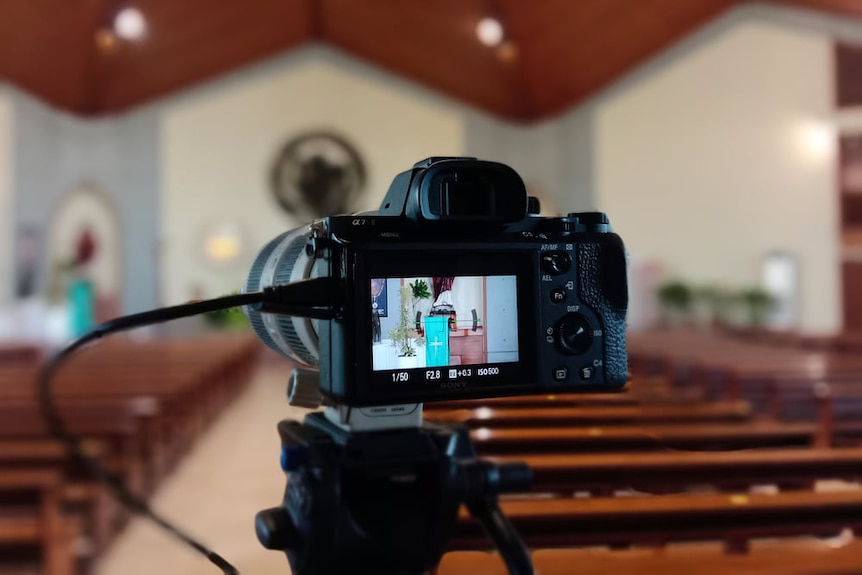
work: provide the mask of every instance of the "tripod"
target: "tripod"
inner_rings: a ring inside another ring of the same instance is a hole
[[[529,467],[519,463],[497,465],[477,459],[467,430],[424,423],[417,427],[353,433],[333,423],[321,413],[311,413],[301,423],[284,419],[277,425],[282,442],[282,466],[289,478],[281,506],[258,512],[255,525],[259,540],[268,549],[285,551],[295,575],[340,575],[359,572],[380,575],[419,575],[435,568],[445,550],[462,502],[490,536],[513,575],[533,575],[529,552],[497,504],[498,493],[528,490],[532,479]]]

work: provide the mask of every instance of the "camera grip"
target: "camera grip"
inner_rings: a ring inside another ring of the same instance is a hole
[[[578,244],[578,268],[579,296],[581,301],[593,309],[600,317],[603,324],[604,359],[605,381],[621,385],[625,384],[628,378],[626,342],[626,315],[628,300],[626,276],[626,257],[619,237],[613,236],[617,240],[613,242],[585,243]]]

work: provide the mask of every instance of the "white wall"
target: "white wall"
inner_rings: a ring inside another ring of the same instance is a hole
[[[393,175],[424,156],[462,153],[509,163],[548,200],[546,207],[558,212],[604,208],[637,260],[662,260],[670,271],[695,282],[756,283],[760,258],[770,249],[786,248],[801,260],[803,327],[824,331],[839,325],[837,227],[832,158],[803,151],[805,130],[831,116],[831,37],[862,38],[862,27],[850,28],[795,12],[760,6],[734,10],[627,76],[585,104],[557,118],[530,127],[500,121],[330,48],[317,46],[283,55],[164,99],[129,115],[93,121],[70,120],[18,93],[14,132],[8,103],[0,89],[0,168],[11,160],[3,151],[3,137],[16,139],[14,211],[24,224],[40,223],[65,191],[90,178],[117,195],[129,228],[124,252],[127,311],[182,301],[196,295],[217,295],[239,288],[257,250],[275,234],[300,224],[284,214],[270,197],[267,176],[274,153],[290,137],[308,129],[333,129],[354,141],[370,169],[365,208],[374,209]],[[236,220],[244,226],[248,248],[242,261],[229,268],[208,268],[199,254],[201,233],[208,224]],[[9,185],[9,168],[0,171],[0,208]],[[0,239],[0,272],[12,266]],[[157,238],[162,249],[157,271],[153,269],[152,254]],[[154,296],[156,280],[161,282],[160,298]],[[121,167],[105,175],[104,165]]]
[[[587,211],[595,209],[593,194],[591,151],[592,147],[591,114],[590,106],[574,110],[559,118],[527,126],[515,125],[471,111],[465,112],[466,154],[485,159],[497,161],[510,165],[521,175],[531,195],[537,196],[541,201],[543,215],[553,215],[574,211]]]
[[[841,327],[834,152],[828,127],[832,106],[832,45],[830,37],[758,21],[741,22],[678,61],[604,100],[598,107],[595,127],[597,199],[637,260],[660,260],[670,274],[692,282],[745,286],[760,283],[760,261],[770,249],[785,249],[799,258],[801,272],[801,327],[813,331],[829,331]]]
[[[158,202],[158,139],[156,110],[152,107],[139,108],[126,114],[110,116],[93,120],[76,117],[51,107],[17,90],[10,90],[14,105],[15,122],[14,189],[16,223],[24,228],[40,230],[43,255],[49,254],[49,230],[55,211],[70,194],[84,185],[97,187],[116,208],[122,229],[121,259],[122,275],[120,292],[123,311],[129,313],[153,308],[157,305],[156,288],[159,271],[155,257],[159,213]],[[45,257],[37,284],[44,291],[50,282],[52,262]]]
[[[14,208],[12,195],[13,179],[13,120],[13,103],[10,97],[0,88],[0,279],[0,306],[10,302],[13,294],[14,263],[14,254],[13,247],[15,224],[13,213]]]
[[[304,222],[293,221],[279,209],[268,188],[267,176],[276,151],[290,138],[306,130],[331,129],[352,141],[366,160],[369,171],[363,208],[376,210],[393,176],[429,155],[462,155],[464,147],[463,118],[441,103],[380,73],[363,74],[363,66],[344,64],[347,59],[327,57],[327,51],[311,49],[311,57],[297,57],[268,67],[264,73],[248,75],[240,82],[217,83],[166,106],[161,120],[162,178],[162,217],[163,303],[178,303],[196,295],[216,296],[239,288],[258,249],[277,234]],[[198,237],[205,224],[227,220],[238,221],[244,227],[249,248],[242,261],[229,269],[213,269],[202,261],[198,252]]]

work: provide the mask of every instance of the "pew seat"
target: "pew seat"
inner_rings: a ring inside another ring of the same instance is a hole
[[[64,519],[61,504],[61,477],[55,470],[41,469],[17,469],[0,472],[0,552],[4,558],[8,557],[14,560],[36,560],[41,574],[48,575],[72,575],[74,568],[72,542],[74,534],[71,525]]]
[[[62,480],[61,495],[63,509],[69,516],[80,517],[81,521],[78,536],[97,552],[106,548],[116,533],[116,526],[123,521],[124,515],[103,484],[91,477],[87,471],[69,459],[65,446],[56,439],[32,439],[0,439],[0,473],[22,469],[28,470],[43,469],[59,473]],[[97,440],[87,440],[82,443],[84,453],[105,463],[111,468],[122,467],[109,459],[105,444]]]
[[[592,549],[540,549],[532,553],[535,572],[539,575],[692,575],[858,575],[862,570],[862,542],[852,542],[842,547],[833,548],[818,541],[799,540],[774,543],[759,547],[755,546],[746,555],[724,555],[711,548],[674,547],[657,551],[644,549],[620,550]],[[495,553],[462,551],[445,554],[435,575],[508,575],[507,571],[501,559]]]
[[[737,422],[747,420],[751,414],[751,407],[745,401],[734,401],[676,405],[654,405],[575,407],[559,407],[551,406],[529,409],[480,407],[475,409],[442,410],[432,409],[425,413],[426,419],[447,423],[459,423],[472,427],[552,427],[564,425],[600,425],[642,423],[682,424],[696,422]]]
[[[811,446],[818,436],[819,430],[817,425],[809,423],[785,423],[766,421],[736,424],[698,424],[659,426],[610,426],[498,429],[480,428],[472,430],[471,435],[477,451],[481,455],[533,452],[551,452],[562,453],[613,451],[633,451],[678,449],[708,451],[770,447]]]
[[[831,536],[845,529],[862,528],[862,490],[817,493],[808,491],[781,492],[773,495],[757,494],[681,494],[632,497],[504,500],[499,505],[530,548],[568,547],[596,545],[637,545],[660,546],[673,542],[718,540],[724,542],[728,550],[737,552],[746,550],[750,539],[811,535]],[[462,509],[455,534],[448,544],[451,550],[487,549],[493,547],[478,524]]]
[[[673,390],[662,387],[642,391],[641,387],[657,387],[650,384],[644,385],[638,380],[634,380],[625,391],[609,393],[568,393],[502,397],[492,398],[453,400],[425,404],[425,411],[434,411],[450,409],[474,409],[484,407],[516,409],[523,408],[576,407],[661,405],[687,405],[696,404],[703,401],[702,394],[696,389]]]
[[[523,455],[511,454],[490,459],[497,461],[520,461],[529,465],[533,472],[533,491],[571,494],[576,491],[612,494],[615,490],[636,489],[647,491],[683,490],[694,486],[709,485],[725,489],[746,488],[757,485],[775,485],[786,488],[812,487],[817,480],[834,480],[855,481],[862,478],[862,448],[817,449],[792,448],[718,452],[671,452]]]
[[[119,337],[82,352],[61,369],[54,383],[54,398],[66,427],[85,441],[85,450],[111,470],[122,475],[133,491],[147,496],[193,440],[241,388],[253,368],[259,347],[252,335],[139,342]],[[56,474],[61,482],[56,493],[58,507],[67,514],[65,521],[73,523],[76,542],[86,542],[87,560],[105,549],[129,516],[110,495],[107,488],[90,477],[85,468],[68,457],[62,444],[51,438],[36,401],[35,377],[38,365],[32,362],[10,362],[0,365],[0,479],[11,474],[36,471]],[[36,514],[25,508],[15,512],[0,501],[0,517],[4,517],[11,532],[32,535]],[[15,559],[33,550],[33,542],[11,540],[4,551],[0,540],[0,574],[16,564]],[[43,569],[37,555],[35,573],[53,573]],[[38,540],[51,541],[42,531]],[[72,571],[56,572],[65,575]]]

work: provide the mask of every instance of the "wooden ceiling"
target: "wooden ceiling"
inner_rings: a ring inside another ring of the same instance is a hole
[[[559,114],[718,15],[745,0],[126,0],[0,0],[0,77],[61,108],[83,115],[100,115],[122,111],[271,56],[313,42],[323,42],[459,100],[510,120],[531,121]],[[128,42],[98,34],[100,30],[109,30],[114,14],[125,5],[135,5],[147,19],[148,35],[141,42]],[[502,48],[488,48],[477,41],[474,28],[479,19],[492,12],[498,16],[506,28],[507,42]],[[778,3],[825,10],[856,18],[862,17],[862,0],[774,0]]]

